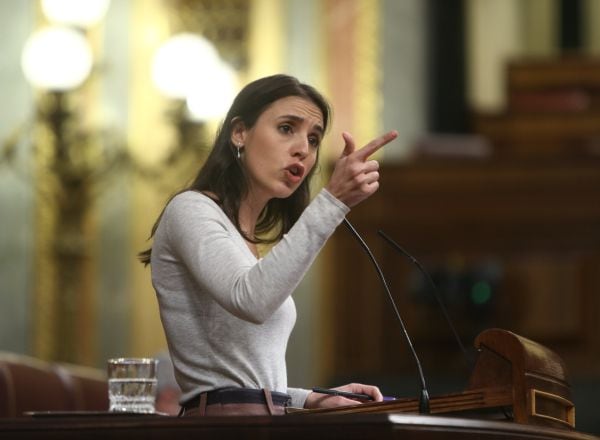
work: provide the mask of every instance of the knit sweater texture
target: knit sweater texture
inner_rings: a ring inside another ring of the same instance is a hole
[[[302,407],[310,390],[288,387],[285,357],[288,340],[296,319],[296,309],[291,295],[325,243],[350,209],[323,188],[305,210],[291,229],[264,257],[257,260],[238,231],[215,201],[197,191],[186,191],[173,198],[165,209],[155,234],[151,259],[152,282],[157,295],[161,318],[178,383],[182,391],[181,403],[203,392],[225,387],[263,388],[291,394],[293,407]]]

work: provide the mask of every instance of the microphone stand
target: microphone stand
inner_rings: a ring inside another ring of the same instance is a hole
[[[424,414],[430,414],[429,395],[427,388],[425,378],[421,364],[405,325],[402,319],[381,269],[371,251],[366,243],[348,220],[344,218],[344,224],[358,241],[369,257],[374,266],[391,303],[408,345],[411,353],[416,365],[421,387],[421,391],[419,401],[419,413]]]
[[[448,314],[448,312],[442,300],[436,285],[430,275],[422,266],[419,261],[415,258],[384,232],[382,230],[378,230],[378,234],[389,244],[404,256],[408,258],[413,263],[428,282],[446,320],[463,354],[468,367],[472,370],[473,363],[467,352],[466,348],[463,344],[459,335]]]

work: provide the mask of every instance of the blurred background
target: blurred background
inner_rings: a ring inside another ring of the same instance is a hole
[[[85,0],[2,0],[0,12],[0,350],[102,368],[110,356],[154,356],[166,349],[149,271],[136,261],[136,253],[148,246],[148,235],[167,198],[190,179],[207,153],[220,120],[236,92],[250,80],[278,72],[290,73],[322,90],[334,107],[334,123],[326,140],[316,191],[342,148],[341,130],[350,131],[361,145],[384,130],[398,129],[400,138],[380,152],[382,184],[379,192],[348,215],[380,261],[427,375],[431,395],[463,390],[470,372],[433,293],[437,291],[467,348],[482,330],[498,326],[539,342],[562,356],[570,373],[580,431],[600,433],[600,414],[594,401],[600,386],[600,0]],[[288,348],[290,386],[331,386],[347,380],[378,383],[388,395],[413,396],[418,389],[415,368],[397,322],[370,263],[350,234],[340,227],[296,293],[298,321]],[[417,267],[377,236],[380,228],[416,257],[435,282],[435,290]]]

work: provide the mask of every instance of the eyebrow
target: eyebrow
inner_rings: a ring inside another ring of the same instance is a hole
[[[301,123],[305,121],[305,118],[302,117],[297,115],[289,114],[287,115],[283,115],[278,117],[277,119],[290,119],[295,121]],[[325,132],[322,126],[318,124],[314,124],[313,129],[316,129],[321,135]]]

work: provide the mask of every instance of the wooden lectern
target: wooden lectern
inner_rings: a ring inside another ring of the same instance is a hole
[[[475,342],[479,355],[467,389],[459,393],[431,397],[430,402],[431,415],[405,414],[418,412],[418,400],[408,398],[332,409],[302,410],[286,416],[262,417],[199,417],[181,418],[157,415],[118,414],[106,412],[44,412],[25,417],[0,419],[0,437],[23,440],[73,439],[112,440],[208,438],[231,439],[313,439],[382,440],[404,438],[415,440],[467,440],[471,439],[498,440],[600,440],[600,438],[574,431],[574,411],[564,366],[559,357],[543,346],[507,331],[492,328],[480,334]],[[489,418],[511,420],[518,423],[502,422]]]
[[[565,366],[560,357],[544,346],[508,331],[500,329],[490,329],[481,333],[475,340],[475,346],[478,350],[478,357],[467,388],[464,392],[430,397],[430,414],[444,414],[467,415],[479,418],[509,419],[522,424],[571,429],[575,429],[575,409],[572,399]],[[403,398],[392,401],[368,403],[353,406],[302,411],[301,414],[340,413],[399,413],[418,412],[418,399],[410,398]]]

